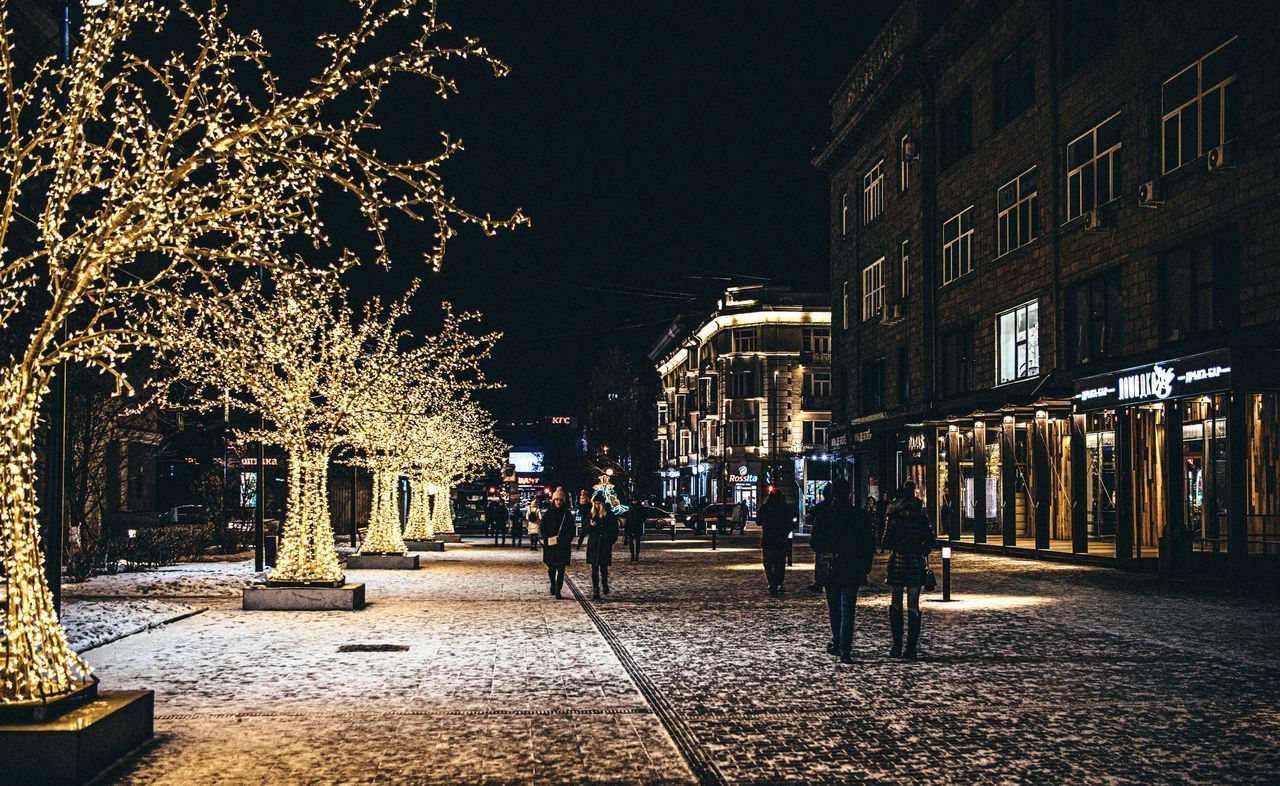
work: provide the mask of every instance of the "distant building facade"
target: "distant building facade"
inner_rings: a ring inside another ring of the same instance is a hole
[[[1240,578],[1260,569],[1274,576],[1280,531],[1280,365],[1280,202],[1277,197],[1280,84],[1274,77],[1280,9],[1275,3],[1152,3],[1079,0],[933,2],[905,0],[832,99],[832,138],[814,161],[831,178],[836,470],[850,475],[861,495],[915,481],[941,536],[976,548],[1120,564],[1144,562],[1222,570]]]
[[[651,352],[660,379],[656,403],[658,454],[663,497],[712,502],[744,502],[754,514],[771,484],[785,487],[803,519],[804,499],[814,500],[819,485],[829,479],[828,432],[831,414],[831,314],[826,293],[800,293],[777,287],[753,286],[728,288],[714,311],[701,317],[684,317],[676,321]]]

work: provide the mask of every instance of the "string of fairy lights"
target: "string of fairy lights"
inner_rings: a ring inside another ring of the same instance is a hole
[[[121,366],[138,347],[153,346],[196,388],[216,389],[215,401],[262,414],[268,426],[240,434],[278,445],[289,457],[288,507],[277,572],[295,581],[342,581],[325,498],[331,452],[346,441],[372,374],[364,356],[395,311],[368,311],[356,320],[338,276],[357,260],[331,251],[320,207],[336,190],[353,200],[373,239],[373,263],[389,265],[386,239],[395,219],[428,223],[434,231],[424,261],[437,269],[459,227],[471,224],[487,235],[529,223],[519,209],[503,219],[465,210],[446,189],[441,167],[463,147],[447,134],[421,160],[391,160],[375,151],[377,111],[387,83],[419,76],[442,98],[460,89],[449,73],[454,61],[477,60],[502,77],[507,68],[474,39],[456,36],[437,15],[436,3],[416,0],[351,0],[358,18],[350,29],[317,38],[322,64],[296,91],[285,88],[258,33],[233,30],[227,23],[228,0],[176,4],[150,0],[117,0],[87,6],[71,62],[50,58],[20,70],[13,57],[17,41],[0,2],[0,201],[0,332],[13,353],[0,368],[0,561],[5,600],[0,631],[0,704],[46,700],[71,693],[93,676],[65,641],[43,573],[38,524],[36,436],[41,406],[60,363],[78,363],[112,376],[123,395],[135,390]],[[466,464],[405,463],[437,488],[435,509]],[[162,28],[176,48],[159,59],[141,54],[133,42]],[[315,273],[316,261],[289,253],[300,238],[334,263]],[[416,374],[411,349],[389,357],[385,373]],[[447,368],[420,382],[440,394],[455,382]],[[423,338],[424,355],[458,351]],[[392,28],[404,32],[390,48],[379,34]],[[474,448],[492,448],[484,435],[470,439]],[[255,283],[260,269],[270,291]]]

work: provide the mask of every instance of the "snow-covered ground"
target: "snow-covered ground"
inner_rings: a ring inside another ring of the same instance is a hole
[[[97,597],[240,597],[242,588],[262,579],[260,574],[254,572],[252,560],[232,562],[185,563],[148,571],[122,573],[94,577],[84,582],[65,585],[63,594],[68,597],[92,598]]]
[[[80,652],[144,631],[199,611],[202,607],[177,602],[148,599],[96,601],[69,597],[62,608],[61,621],[72,648]]]

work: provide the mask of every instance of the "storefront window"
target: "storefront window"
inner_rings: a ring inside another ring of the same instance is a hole
[[[1212,552],[1227,552],[1229,526],[1227,516],[1229,496],[1227,456],[1227,437],[1226,418],[1228,402],[1225,394],[1185,400],[1182,431],[1184,522],[1191,535],[1194,549]]]
[[[1280,459],[1280,393],[1247,394],[1245,417],[1247,440],[1245,475],[1246,504],[1245,511],[1248,554],[1280,556]]]
[[[1133,511],[1135,523],[1135,550],[1138,557],[1157,557],[1160,531],[1167,519],[1165,512],[1165,411],[1163,403],[1137,407],[1133,410],[1134,424],[1134,441],[1132,454],[1133,474]]]
[[[1116,498],[1115,416],[1112,412],[1086,415],[1085,428],[1086,452],[1085,513],[1087,532],[1090,541],[1099,541],[1114,544],[1117,523]]]
[[[946,537],[949,533],[948,529],[951,515],[951,504],[949,460],[948,435],[946,429],[939,429],[937,439],[936,463],[937,493],[934,518],[937,532],[940,536]]]

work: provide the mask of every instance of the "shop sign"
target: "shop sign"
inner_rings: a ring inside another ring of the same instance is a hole
[[[1169,360],[1092,377],[1077,382],[1075,398],[1077,412],[1127,406],[1219,392],[1230,388],[1230,351],[1221,350],[1183,358]]]
[[[872,430],[866,429],[854,433],[853,438],[854,442],[858,444],[867,442],[871,440],[873,436]]]
[[[842,434],[833,435],[829,437],[829,445],[833,450],[843,448],[845,445],[847,440],[846,435]]]
[[[909,434],[907,442],[907,448],[910,453],[923,453],[927,447],[927,443],[925,434],[921,432]]]
[[[748,465],[742,465],[737,468],[737,473],[729,475],[728,480],[731,483],[744,483],[755,484],[758,480],[758,476],[750,472]]]
[[[519,486],[523,487],[527,486],[532,487],[541,485],[541,479],[539,475],[531,475],[524,473],[517,473],[517,482]]]

